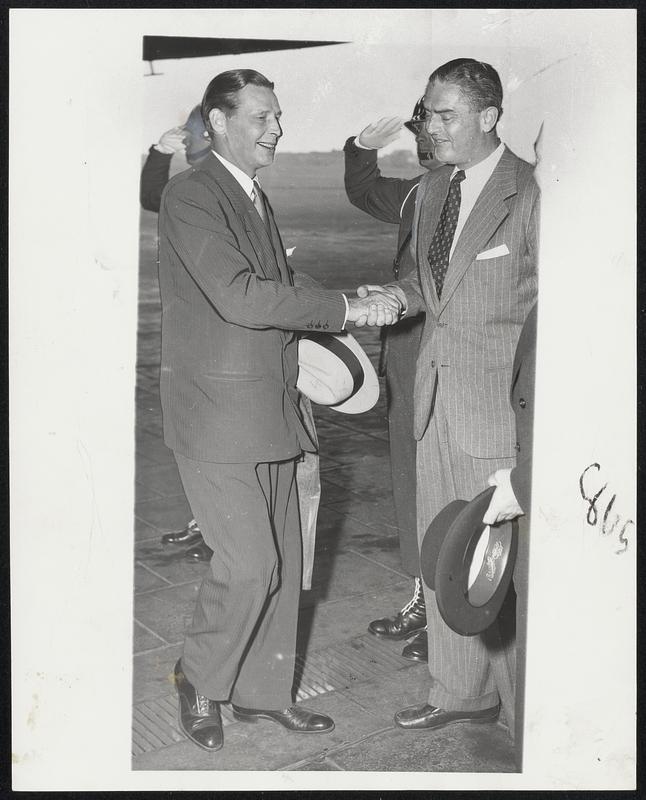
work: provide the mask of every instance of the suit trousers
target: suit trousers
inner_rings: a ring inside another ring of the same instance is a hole
[[[294,675],[296,635],[302,572],[302,554],[298,502],[295,480],[295,460],[264,463],[225,464],[195,461],[175,453],[186,495],[206,542],[213,551],[210,567],[199,589],[192,622],[186,633],[182,658],[183,670],[198,692],[215,701],[231,701],[245,707],[280,710],[292,705],[292,687]]]
[[[385,331],[386,388],[387,392],[389,439],[394,509],[399,541],[402,568],[409,576],[420,577],[420,571],[416,519],[416,489],[415,485],[417,444],[413,432],[413,400],[416,362],[423,323],[420,317],[403,321]]]
[[[515,669],[513,631],[502,634],[497,621],[481,634],[469,637],[454,632],[444,621],[439,612],[434,592],[424,583],[429,651],[429,669],[431,676],[429,704],[451,711],[461,710],[472,711],[493,707],[501,700],[511,732],[514,728],[514,685]],[[418,445],[417,456],[418,487],[417,492],[418,534],[420,545],[429,524],[446,505],[456,499],[470,500],[486,488],[488,476],[498,469],[512,467],[516,458],[481,459],[473,457],[461,449],[451,434],[436,381],[436,396],[430,423]]]

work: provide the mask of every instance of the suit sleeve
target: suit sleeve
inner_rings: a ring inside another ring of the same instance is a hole
[[[164,188],[169,179],[170,166],[172,154],[161,153],[152,146],[143,167],[140,180],[140,202],[144,209],[158,213],[160,209],[161,197]]]
[[[160,238],[165,240],[222,318],[231,323],[254,329],[276,328],[290,330],[305,330],[313,328],[335,331],[342,330],[345,318],[345,301],[340,291],[291,286],[264,277],[255,273],[252,263],[241,250],[223,209],[203,185],[189,180],[171,183],[163,195],[160,222]]]
[[[350,137],[344,146],[345,162],[345,172],[344,176],[346,193],[351,203],[371,216],[382,221],[396,224],[400,222],[401,207],[411,189],[418,183],[418,179],[408,180],[382,177],[377,162],[378,151],[358,148],[354,143],[354,137]]]

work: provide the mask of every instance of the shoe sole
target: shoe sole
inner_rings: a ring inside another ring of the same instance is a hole
[[[404,730],[417,731],[422,731],[426,730],[430,731],[434,731],[442,729],[450,725],[463,723],[478,724],[485,724],[497,722],[498,715],[492,717],[476,719],[465,718],[452,720],[431,726],[425,726],[413,727],[403,726],[399,723],[395,721],[395,724],[400,728]]]
[[[334,723],[328,728],[317,730],[294,730],[287,727],[272,717],[264,714],[250,715],[243,714],[232,709],[232,713],[233,717],[242,722],[255,723],[261,719],[265,719],[273,722],[279,725],[289,733],[308,734],[316,734],[329,733],[334,730],[335,726]]]
[[[368,632],[380,639],[384,639],[394,641],[399,641],[410,638],[426,630],[426,625],[423,627],[412,629],[405,633],[395,635],[376,632],[368,626]]]

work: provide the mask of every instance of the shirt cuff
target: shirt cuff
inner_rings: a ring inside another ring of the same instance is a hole
[[[369,148],[364,146],[360,144],[359,140],[359,136],[356,136],[353,143],[358,149],[371,150],[375,148]]]
[[[342,329],[345,329],[349,314],[349,305],[348,300],[345,294],[343,292],[342,295],[345,305],[345,314]]]

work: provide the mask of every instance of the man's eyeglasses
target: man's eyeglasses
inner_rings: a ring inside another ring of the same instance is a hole
[[[424,104],[424,97],[422,96],[417,102],[414,108],[412,118],[408,121],[403,123],[405,127],[417,136],[422,129],[425,121],[426,111]]]

